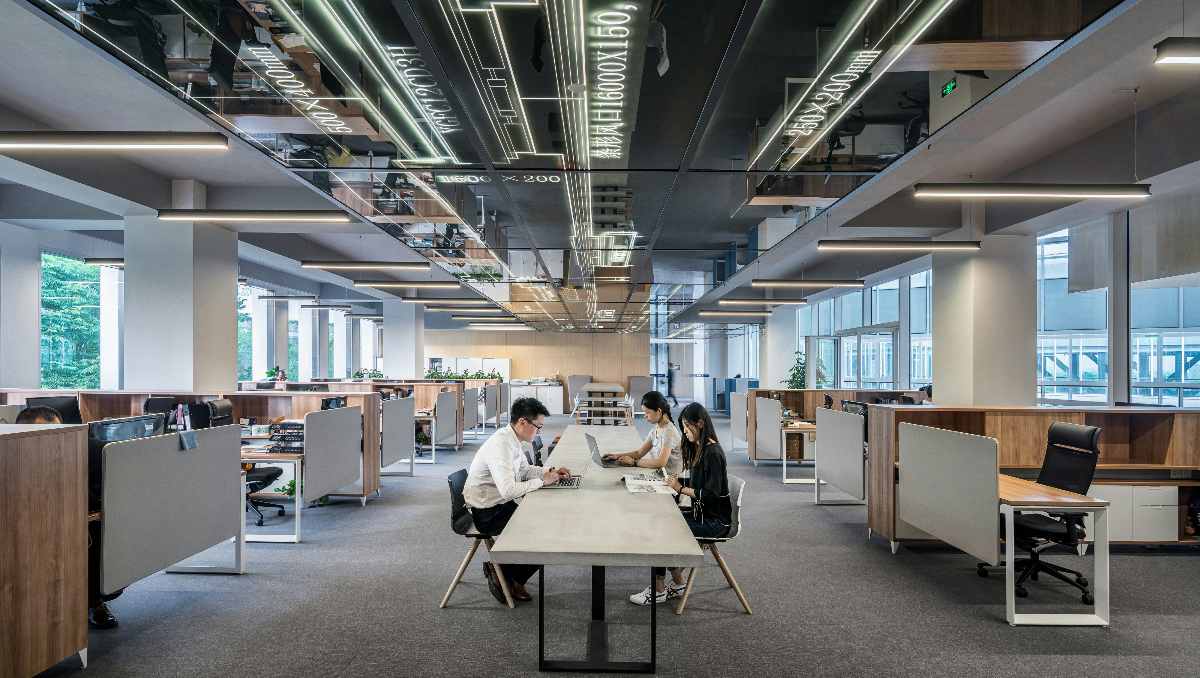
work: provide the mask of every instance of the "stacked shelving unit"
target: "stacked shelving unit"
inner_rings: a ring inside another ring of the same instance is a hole
[[[613,425],[628,426],[633,424],[632,407],[621,385],[606,383],[589,383],[582,388],[576,397],[573,412],[576,423],[586,425]]]

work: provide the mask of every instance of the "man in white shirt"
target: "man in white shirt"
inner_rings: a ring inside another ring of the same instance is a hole
[[[531,442],[544,425],[544,418],[550,413],[536,398],[522,398],[515,401],[510,408],[510,424],[494,433],[477,451],[469,467],[463,497],[470,510],[476,527],[481,533],[496,536],[500,534],[516,510],[523,496],[546,485],[551,485],[571,474],[566,468],[531,466],[521,444]],[[503,567],[503,573],[509,581],[509,587],[515,600],[526,601],[531,599],[524,584],[538,569],[539,565],[522,565],[508,564]],[[492,595],[502,604],[506,604],[491,564],[486,561],[483,565]]]

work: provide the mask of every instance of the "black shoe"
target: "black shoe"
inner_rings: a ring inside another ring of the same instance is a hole
[[[499,581],[494,570],[489,562],[484,562],[483,565],[485,576],[487,580],[489,589],[494,598],[502,605],[507,607],[508,603],[500,586]]]
[[[100,602],[96,607],[89,609],[88,620],[91,627],[97,629],[108,630],[118,627],[118,620],[104,602]]]

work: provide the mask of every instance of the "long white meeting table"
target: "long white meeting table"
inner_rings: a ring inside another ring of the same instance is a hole
[[[539,570],[539,671],[655,672],[656,668],[656,605],[650,605],[650,656],[647,662],[609,662],[607,628],[605,617],[605,573],[607,567],[647,567],[652,573],[659,567],[694,567],[703,565],[703,554],[670,494],[629,494],[620,479],[632,470],[624,468],[605,469],[594,462],[584,435],[588,432],[596,438],[602,453],[633,449],[641,442],[634,427],[569,425],[547,462],[584,475],[580,489],[541,489],[526,496],[490,552],[493,559],[500,564],[536,564],[592,567],[592,604],[586,660],[546,659],[544,644],[544,605],[545,587],[544,574]]]

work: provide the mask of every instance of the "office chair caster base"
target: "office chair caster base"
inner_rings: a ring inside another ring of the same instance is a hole
[[[285,510],[283,509],[279,509],[277,512],[277,516],[281,517],[285,515]]]
[[[1085,588],[1089,586],[1089,580],[1084,577],[1079,577],[1075,580],[1077,585]]]
[[[1091,593],[1084,592],[1081,597],[1082,603],[1086,605],[1094,605],[1094,598]]]
[[[1022,586],[1017,586],[1014,590],[1017,597],[1021,598],[1025,598],[1029,595],[1027,590]]]
[[[979,577],[986,578],[990,575],[986,565],[981,564],[977,566],[977,574]]]
[[[261,518],[260,518],[256,520],[256,526],[261,527],[264,525],[263,519]]]

